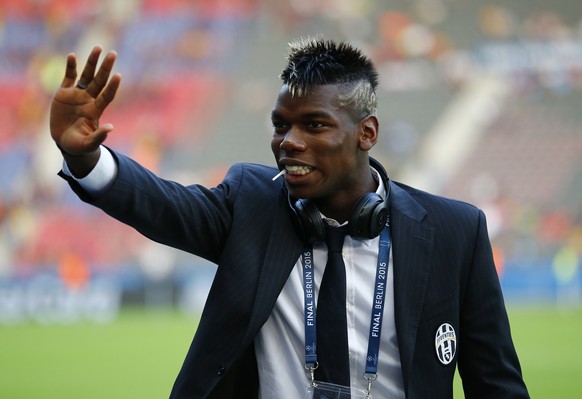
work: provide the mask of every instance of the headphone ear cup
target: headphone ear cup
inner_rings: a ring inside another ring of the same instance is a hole
[[[298,222],[296,225],[299,231],[299,233],[307,242],[312,243],[326,240],[325,239],[325,226],[318,209],[309,199],[298,199],[294,205],[294,209]]]
[[[355,238],[366,239],[372,239],[379,235],[386,223],[388,216],[388,204],[382,197],[375,193],[367,193],[358,200],[354,207],[348,226],[350,235]]]

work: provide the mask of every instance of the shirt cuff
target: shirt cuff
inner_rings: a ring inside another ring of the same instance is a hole
[[[84,190],[93,195],[98,194],[106,190],[113,182],[117,174],[117,164],[109,150],[105,146],[100,146],[101,153],[98,162],[89,174],[82,178],[76,178],[70,171],[66,162],[64,160],[62,169],[63,173],[73,178]]]

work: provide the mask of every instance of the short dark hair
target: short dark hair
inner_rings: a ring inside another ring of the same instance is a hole
[[[345,86],[347,94],[340,99],[342,105],[350,105],[355,109],[359,109],[366,114],[376,114],[376,96],[375,91],[378,84],[378,74],[372,61],[358,49],[345,42],[336,43],[335,41],[310,38],[302,38],[289,44],[290,50],[287,59],[288,63],[280,76],[284,84],[288,86],[291,96],[304,96],[313,86],[332,84],[339,84]]]

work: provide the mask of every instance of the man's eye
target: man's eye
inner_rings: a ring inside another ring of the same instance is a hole
[[[324,127],[324,124],[320,122],[315,121],[308,123],[308,127],[312,129],[316,129],[319,128]]]
[[[285,123],[277,121],[272,121],[272,125],[274,129],[283,129],[285,127]]]

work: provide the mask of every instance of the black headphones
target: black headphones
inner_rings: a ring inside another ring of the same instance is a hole
[[[370,165],[379,172],[384,184],[386,192],[385,199],[375,193],[367,193],[360,198],[356,203],[347,226],[348,234],[352,237],[358,239],[370,239],[378,236],[386,224],[389,216],[389,208],[390,182],[387,173],[380,163],[370,157]],[[304,240],[310,243],[322,241],[325,239],[325,224],[318,209],[314,203],[308,199],[298,199],[292,207],[295,215],[295,226],[298,233]]]

